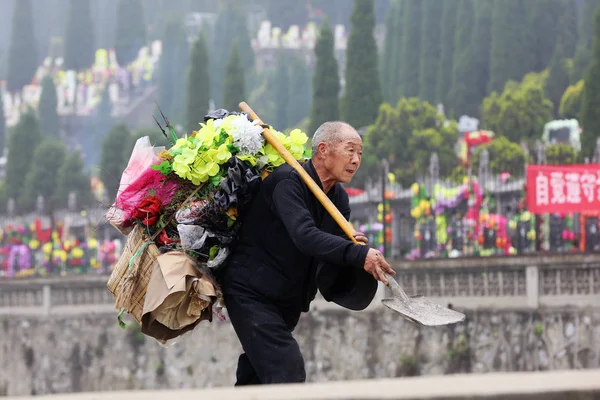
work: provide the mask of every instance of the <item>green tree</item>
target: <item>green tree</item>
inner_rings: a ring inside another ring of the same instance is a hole
[[[146,45],[146,24],[144,16],[144,9],[140,0],[119,0],[117,15],[115,42],[114,48],[119,65],[125,66],[137,58],[138,53],[141,48]],[[163,43],[164,48],[167,43]]]
[[[489,81],[490,65],[491,31],[491,22],[493,3],[492,1],[475,1],[475,23],[470,43],[469,56],[471,62],[465,75],[469,77],[469,83],[472,87],[471,96],[467,99],[463,105],[465,114],[477,117],[480,115],[480,110],[481,104],[487,93],[487,84]]]
[[[33,154],[33,158],[35,161],[28,172],[25,176],[23,189],[20,195],[19,204],[22,210],[31,210],[35,205],[37,197],[40,195],[44,198],[46,208],[45,212],[52,212],[55,208],[55,201],[54,197],[58,182],[59,171],[64,162],[66,151],[66,147],[63,142],[52,139],[44,139],[36,148]]]
[[[8,152],[4,184],[5,184],[7,198],[19,199],[23,189],[23,179],[34,164],[33,159],[34,153],[36,146],[40,141],[41,136],[38,121],[33,110],[29,109],[25,114],[21,115],[20,120],[14,128],[9,137],[8,144]]]
[[[168,118],[174,123],[184,123],[186,119],[185,103],[187,90],[186,89],[186,76],[188,71],[189,61],[189,51],[186,34],[182,21],[178,18],[173,18],[168,21],[162,43],[163,52],[159,62],[158,102],[160,107]]]
[[[223,108],[224,108],[230,111],[238,111],[238,105],[245,97],[245,84],[244,71],[237,41],[234,42],[230,52],[225,70],[225,77],[223,91]]]
[[[288,127],[293,127],[309,116],[311,103],[311,93],[312,87],[310,72],[307,65],[301,57],[297,56],[292,58],[290,69],[290,90],[288,100],[288,106],[286,111],[287,117]]]
[[[116,30],[116,17],[118,6],[118,0],[93,0],[91,3],[91,15],[93,16],[95,29],[94,34],[97,48],[102,48],[107,49],[114,46]],[[154,12],[158,13],[158,9]]]
[[[569,86],[565,91],[561,99],[559,111],[559,117],[566,119],[575,119],[580,120],[581,106],[582,97],[584,86],[584,80],[580,80],[577,84]]]
[[[576,40],[576,23],[574,5],[570,0],[562,0],[559,4],[564,12],[559,21],[558,32],[556,35],[556,44],[549,68],[549,74],[545,89],[546,96],[553,102],[554,108],[554,114],[557,115],[559,110],[561,97],[568,86],[570,82],[572,63],[568,58],[573,55],[574,44]]]
[[[409,97],[418,96],[419,92],[419,86],[421,35],[420,26],[421,28],[421,0],[404,0],[403,26],[402,35],[403,39],[402,48],[402,56],[403,66],[400,71],[401,75],[400,80],[400,95],[404,97]]]
[[[523,176],[524,168],[526,160],[526,156],[523,150],[519,144],[511,141],[506,136],[497,136],[488,144],[477,148],[473,156],[473,166],[478,166],[481,154],[484,148],[488,150],[489,158],[489,168],[491,173],[496,175],[505,172],[509,172],[512,176],[519,177]]]
[[[579,35],[578,31],[577,16],[577,11],[575,2],[571,0],[559,0],[560,2],[559,27],[557,31],[557,43],[560,38],[565,50],[564,57],[567,58],[573,58],[575,54]]]
[[[562,8],[561,0],[537,0],[529,3],[531,8],[529,35],[533,35],[535,41],[534,54],[535,58],[534,71],[540,71],[546,68],[554,54],[557,35],[560,30],[555,27],[558,20],[560,26],[562,19],[561,13],[565,11]]]
[[[127,165],[131,151],[128,146],[123,145],[130,142],[130,133],[127,127],[123,124],[117,124],[111,130],[104,139],[102,144],[100,166],[100,179],[103,183],[110,202],[114,201],[119,188],[120,181],[122,173]],[[126,150],[130,150],[128,154]]]
[[[60,136],[60,119],[57,112],[57,92],[52,78],[47,74],[42,81],[42,90],[40,98],[38,113],[39,113],[39,118],[40,130],[45,137],[47,136],[57,138]]]
[[[232,0],[223,0],[219,2],[219,10],[215,26],[212,45],[210,53],[211,67],[211,93],[214,101],[218,109],[223,101],[223,89],[226,63],[228,60],[234,40],[237,40],[241,58],[241,62],[244,67],[244,79],[249,83],[253,83],[249,78],[254,68],[254,53],[250,43],[250,37],[247,24],[247,14],[244,9],[244,5],[241,5]],[[253,87],[249,87],[250,91]]]
[[[194,43],[191,53],[189,73],[188,75],[186,132],[191,132],[199,129],[199,124],[207,113],[209,109],[210,95],[209,60],[204,35],[201,33]]]
[[[549,75],[545,87],[545,93],[549,100],[552,101],[554,114],[557,115],[560,105],[560,101],[564,92],[569,85],[570,77],[570,72],[568,60],[564,56],[566,51],[562,39],[559,35],[555,51],[549,69]]]
[[[313,134],[322,123],[339,119],[339,93],[340,89],[339,72],[339,68],[334,53],[334,41],[333,34],[326,21],[321,27],[315,47],[316,64],[313,79],[313,89],[311,118],[309,128],[309,136]]]
[[[274,92],[276,108],[275,120],[273,122],[274,127],[279,130],[283,130],[288,127],[287,111],[290,100],[290,87],[289,89],[290,78],[288,64],[289,66],[289,57],[281,50],[278,55],[276,65],[272,91]]]
[[[585,75],[585,83],[583,91],[581,118],[581,123],[583,130],[581,137],[582,156],[591,158],[595,148],[596,140],[600,133],[600,115],[598,112],[600,105],[600,8],[598,8],[595,15],[593,48],[592,53],[592,62]]]
[[[98,151],[102,146],[103,140],[113,126],[112,107],[108,90],[104,90],[101,96],[100,104],[96,107],[95,112],[92,118],[92,130],[86,135],[84,137],[82,150],[84,163],[86,168],[95,167],[96,169],[99,165],[100,159],[100,152]]]
[[[474,54],[471,41],[472,37],[472,29],[474,25],[474,5],[473,0],[460,0],[459,5],[457,21],[460,21],[455,31],[454,54],[455,55],[452,77],[452,84],[450,92],[450,96],[453,101],[448,104],[450,110],[455,112],[451,114],[461,115],[467,113],[466,109],[473,99],[473,84],[471,80],[472,67]]]
[[[33,19],[32,4],[31,0],[20,0],[15,2],[15,5],[12,22],[12,31],[8,57],[7,80],[7,89],[10,93],[19,91],[26,85],[30,83],[38,67],[38,60],[36,48],[35,31],[35,25]]]
[[[436,100],[447,106],[451,103],[451,98],[449,94],[452,82],[452,76],[454,61],[454,41],[457,22],[457,12],[459,0],[446,0],[439,3],[443,10],[441,32],[441,50],[440,61],[438,65],[438,73],[436,83]]]
[[[402,62],[400,58],[402,41],[401,33],[402,15],[402,3],[397,0],[392,0],[385,21],[385,33],[383,49],[380,55],[380,73],[382,92],[385,100],[389,102],[396,102],[398,97],[399,91],[398,87],[399,83],[398,79],[399,71]]]
[[[272,84],[272,73],[263,71],[256,76],[257,84],[249,95],[249,104],[251,104],[253,108],[260,111],[261,120],[271,123],[276,120],[276,102],[271,88]]]
[[[373,34],[375,23],[373,0],[355,0],[354,7],[351,18],[351,28],[346,55],[345,85],[345,94],[340,107],[340,114],[342,119],[357,129],[372,124],[376,119],[379,106],[383,101],[378,73],[377,56],[377,47]]]
[[[594,34],[594,18],[595,12],[600,4],[600,0],[581,0],[580,17],[580,26],[577,46],[574,58],[574,65],[571,79],[571,83],[577,82],[584,77],[585,71],[590,64],[592,59],[592,45]]]
[[[411,152],[411,165],[409,169],[405,169],[395,170],[397,179],[407,186],[414,182],[419,178],[423,178],[429,168],[431,156],[434,152],[437,154],[442,177],[446,177],[458,166],[458,160],[454,151],[453,146],[456,142],[458,138],[458,129],[455,122],[450,125],[439,128],[430,128],[422,130],[414,131],[408,143],[408,147]]]
[[[0,95],[0,156],[5,153],[4,152],[6,139],[6,131],[7,133],[6,127],[6,123],[4,111],[3,96]]]
[[[553,107],[552,102],[545,97],[542,79],[535,75],[527,75],[521,83],[513,82],[508,83],[500,96],[497,92],[493,92],[484,99],[482,107],[482,128],[494,131],[498,135],[506,136],[511,141],[518,142],[525,140],[531,142],[541,136],[545,124],[552,120],[552,113]]]
[[[441,55],[441,34],[442,14],[445,7],[437,0],[422,0],[421,45],[419,83],[419,97],[427,102],[434,103],[436,99],[436,83]]]
[[[435,107],[414,97],[400,99],[396,107],[385,103],[380,106],[377,119],[368,129],[364,140],[365,146],[364,155],[360,171],[356,178],[358,183],[364,183],[367,176],[379,176],[381,159],[387,158],[390,163],[390,168],[396,175],[397,181],[403,185],[407,186],[413,183],[418,175],[428,168],[430,157],[433,151],[437,153],[440,161],[440,171],[452,171],[458,162],[453,150],[454,145],[458,137],[458,131],[455,122],[445,126]]]
[[[575,164],[577,161],[577,152],[573,147],[568,144],[564,143],[559,143],[548,145],[545,149],[545,154],[546,164],[551,165],[556,165]]]
[[[526,0],[516,0],[504,1],[500,0],[493,3],[491,33],[492,31],[492,43],[491,47],[489,91],[501,91],[508,80],[521,80],[526,73],[533,70],[536,62],[532,44],[528,15],[526,4]]]
[[[80,152],[75,151],[67,154],[61,166],[58,171],[58,175],[54,195],[57,207],[61,208],[68,206],[68,195],[73,191],[76,195],[78,209],[93,205],[94,199],[91,187],[90,176],[84,171],[84,164]]]
[[[291,25],[295,25],[304,26],[308,19],[308,2],[301,1],[283,2],[280,0],[267,0],[267,5],[266,10],[268,19],[272,21],[273,25],[281,28],[283,32],[287,32]]]
[[[64,58],[65,68],[78,71],[86,69],[92,66],[95,60],[95,52],[94,31],[91,15],[90,4],[90,0],[70,0],[69,5],[69,11],[65,36],[65,53]]]

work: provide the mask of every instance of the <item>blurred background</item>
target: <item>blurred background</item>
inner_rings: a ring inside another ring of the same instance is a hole
[[[226,322],[199,329],[186,342],[165,350],[133,328],[119,329],[105,284],[126,240],[105,221],[104,214],[113,201],[136,139],[147,135],[155,146],[169,146],[155,121],[167,117],[180,136],[197,129],[208,111],[220,108],[234,111],[245,100],[263,120],[282,132],[300,128],[310,137],[325,120],[345,120],[363,136],[364,156],[358,175],[346,186],[352,206],[351,222],[403,272],[400,279],[410,293],[421,293],[468,312],[468,324],[436,330],[414,327],[382,311],[360,314],[317,312],[303,319],[297,335],[306,354],[309,381],[495,371],[597,368],[600,356],[600,224],[600,0],[0,0],[0,183],[0,318],[4,335],[0,335],[0,359],[9,367],[0,378],[0,395],[119,389],[201,387],[231,385],[239,345]],[[348,353],[333,352],[346,345]]]

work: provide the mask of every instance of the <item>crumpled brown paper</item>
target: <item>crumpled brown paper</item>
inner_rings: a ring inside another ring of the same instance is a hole
[[[170,251],[157,257],[147,289],[142,316],[142,333],[162,341],[170,340],[192,329],[203,320],[212,321],[212,304],[219,298],[218,288],[207,268],[199,268],[195,260],[181,251]]]

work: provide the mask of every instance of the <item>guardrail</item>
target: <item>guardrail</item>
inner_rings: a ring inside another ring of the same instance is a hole
[[[540,308],[571,307],[600,307],[600,260],[586,260],[589,262],[565,263],[558,258],[557,262],[536,265],[532,263],[511,264],[496,262],[489,265],[476,267],[468,264],[460,268],[434,266],[397,266],[397,279],[405,288],[408,294],[422,294],[441,304],[450,304],[455,308],[469,310],[484,309],[534,310]],[[114,299],[106,288],[107,276],[74,276],[60,278],[0,281],[0,315],[35,315],[88,314],[94,312],[114,312]],[[381,290],[377,300],[373,304],[374,308],[379,303],[378,299],[388,294]],[[317,301],[316,308],[324,308],[328,306]]]

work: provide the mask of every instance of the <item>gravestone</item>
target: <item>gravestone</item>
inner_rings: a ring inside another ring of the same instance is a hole
[[[462,251],[464,247],[464,236],[462,222],[461,218],[453,218],[451,227],[452,227],[451,235],[452,245],[453,249],[460,251]]]
[[[551,251],[560,251],[564,244],[562,233],[565,228],[565,221],[561,218],[554,214],[550,215],[549,223],[550,225],[549,232],[549,245]]]
[[[585,246],[585,251],[596,251],[600,245],[600,235],[598,227],[599,221],[598,217],[590,217],[585,220],[586,237]]]
[[[496,247],[496,234],[495,230],[490,228],[486,227],[483,232],[484,236],[484,242],[483,247],[486,249],[492,249]]]
[[[428,252],[436,250],[437,243],[436,242],[436,226],[434,220],[430,220],[423,224],[422,229],[421,254],[423,258]]]
[[[518,253],[522,253],[527,251],[531,247],[531,242],[527,236],[527,234],[530,228],[530,221],[518,221],[517,223],[516,234],[515,247]]]

